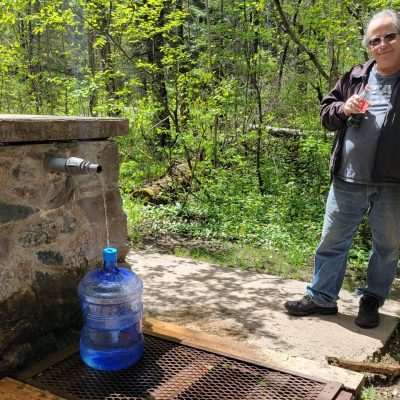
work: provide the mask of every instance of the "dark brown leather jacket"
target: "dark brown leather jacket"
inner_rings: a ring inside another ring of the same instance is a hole
[[[322,124],[329,130],[336,131],[331,160],[331,173],[334,175],[338,170],[340,163],[340,156],[346,130],[348,117],[343,113],[343,105],[347,99],[356,93],[360,93],[367,83],[370,72],[376,61],[370,60],[364,64],[355,66],[340,78],[330,93],[322,99],[320,113]],[[391,101],[392,106],[388,109],[379,137],[372,176],[373,181],[379,183],[400,183],[400,110],[399,87],[400,80],[399,78],[393,87]]]

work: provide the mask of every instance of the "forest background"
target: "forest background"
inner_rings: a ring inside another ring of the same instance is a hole
[[[329,183],[328,166],[332,135],[322,129],[319,119],[319,102],[341,74],[354,64],[362,62],[368,57],[361,45],[364,25],[374,11],[387,7],[400,8],[400,1],[252,0],[0,0],[0,112],[5,113],[107,116],[129,118],[130,135],[118,139],[121,156],[120,181],[132,244],[145,243],[148,239],[164,242],[169,238],[174,252],[200,257],[211,257],[214,261],[307,280],[312,270],[313,253],[319,239],[325,199]],[[364,221],[351,251],[347,285],[352,287],[362,277],[369,251],[370,234]]]

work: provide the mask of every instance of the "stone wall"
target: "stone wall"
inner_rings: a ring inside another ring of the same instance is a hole
[[[53,338],[53,332],[61,332],[71,326],[77,326],[80,316],[77,294],[77,284],[86,271],[101,263],[102,250],[106,245],[106,231],[102,185],[104,184],[108,214],[110,244],[119,249],[120,259],[124,258],[128,251],[126,218],[122,210],[118,186],[118,154],[116,142],[107,140],[93,141],[61,142],[34,144],[16,144],[0,145],[0,376],[22,366],[46,345],[42,338]],[[45,159],[48,154],[64,157],[77,156],[102,165],[104,171],[98,175],[67,175],[63,173],[46,171],[44,167]]]

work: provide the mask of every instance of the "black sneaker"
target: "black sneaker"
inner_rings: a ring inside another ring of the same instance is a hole
[[[360,302],[359,311],[357,316],[355,320],[356,325],[363,328],[369,329],[374,328],[378,326],[380,322],[380,318],[378,310],[379,308],[379,300],[373,296],[365,295],[361,297]]]
[[[289,315],[298,316],[306,316],[314,314],[332,315],[338,313],[338,309],[337,306],[323,307],[319,305],[314,302],[311,296],[306,295],[299,300],[293,301],[287,301],[284,305]]]

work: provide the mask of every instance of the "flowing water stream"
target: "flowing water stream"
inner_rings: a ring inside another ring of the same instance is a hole
[[[110,247],[110,235],[109,231],[108,212],[106,196],[106,187],[104,179],[102,175],[103,174],[99,174],[99,179],[102,190],[103,202],[105,220],[106,236],[106,247]]]

